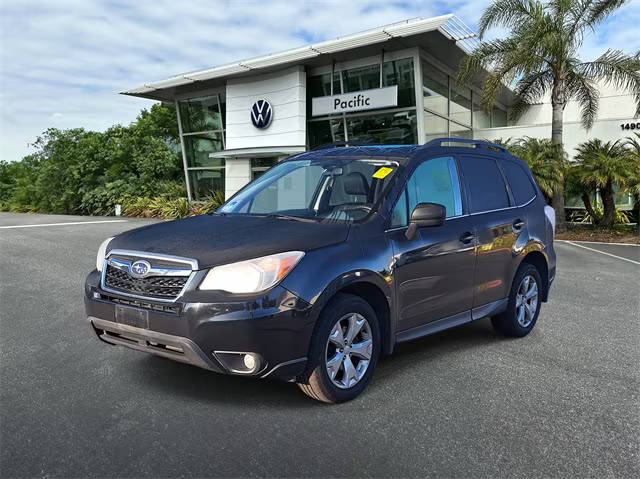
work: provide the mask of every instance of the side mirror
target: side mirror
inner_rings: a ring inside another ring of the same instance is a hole
[[[419,228],[423,227],[440,226],[444,224],[446,216],[446,207],[440,204],[427,202],[417,204],[412,212],[408,227],[405,234],[406,234],[407,239],[412,240],[417,236],[417,232]]]

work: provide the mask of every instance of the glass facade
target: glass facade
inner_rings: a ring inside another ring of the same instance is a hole
[[[420,56],[411,54],[406,58],[393,59],[347,68],[338,69],[334,72],[308,76],[306,85],[307,105],[307,148],[312,149],[321,145],[339,141],[353,141],[382,144],[419,144],[438,137],[472,138],[474,129],[507,126],[507,112],[497,106],[488,114],[480,105],[479,96],[469,88],[457,85],[452,77]],[[225,93],[215,93],[177,101],[181,141],[191,199],[199,199],[225,189],[225,159],[215,154],[225,149]],[[398,89],[397,107],[312,117],[312,98],[334,94],[349,93],[396,85]],[[277,157],[251,158],[248,178],[255,179],[278,161]]]
[[[390,144],[407,144],[416,143],[418,138],[417,132],[415,87],[413,58],[405,58],[383,62],[381,75],[379,63],[333,72],[333,94],[337,94],[396,85],[398,86],[398,104],[396,108],[378,110],[374,112],[341,114],[314,119],[311,115],[312,98],[318,96],[326,96],[331,94],[331,72],[309,77],[307,81],[307,108],[308,118],[307,141],[310,148],[337,141],[357,141]]]
[[[191,188],[192,198],[195,200],[201,200],[213,194],[213,192],[224,191],[225,171],[224,167],[222,168],[214,169],[188,170],[188,176]]]
[[[450,119],[460,124],[471,126],[471,91],[469,88],[461,87],[452,82],[451,84]]]
[[[225,159],[210,156],[224,149],[224,128],[225,104],[220,94],[206,96],[178,101],[178,111],[180,123],[180,132],[184,158],[187,169],[187,178],[192,199],[198,200],[219,191],[224,193],[225,187]]]
[[[448,116],[449,99],[448,76],[436,69],[423,67],[423,100],[425,110],[436,113],[441,115]]]
[[[416,143],[417,137],[417,130],[415,110],[410,110],[393,113],[375,114],[352,116],[347,118],[346,123],[347,135],[350,140],[355,141],[385,144],[411,144]]]
[[[444,137],[473,138],[473,130],[476,129],[507,126],[507,112],[498,106],[494,106],[492,112],[488,113],[480,106],[479,95],[468,88],[456,84],[455,79],[440,70],[425,59],[421,59],[423,84],[422,90],[423,94],[425,142],[435,138]]]
[[[344,141],[345,137],[344,120],[340,117],[336,118],[308,122],[307,127],[307,134],[308,142],[312,148],[319,145],[330,143],[337,141]]]
[[[264,157],[260,158],[253,158],[250,160],[251,170],[251,180],[255,179],[262,175],[266,171],[277,163],[279,157]]]
[[[188,167],[224,166],[224,161],[217,158],[211,158],[209,153],[215,153],[222,150],[222,133],[204,133],[193,135],[184,135],[183,138]],[[218,164],[222,161],[222,165]]]
[[[211,96],[184,100],[179,102],[180,111],[182,122],[182,128],[184,133],[209,131],[218,130],[223,130],[224,103],[219,102],[218,94]]]

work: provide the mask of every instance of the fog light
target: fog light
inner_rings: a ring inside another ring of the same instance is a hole
[[[248,371],[252,371],[255,369],[257,362],[255,357],[251,354],[245,354],[243,360],[243,362]]]
[[[233,373],[240,374],[248,374],[246,375],[256,374],[263,370],[267,365],[266,361],[258,353],[250,352],[215,351],[212,353],[220,363],[228,370]]]

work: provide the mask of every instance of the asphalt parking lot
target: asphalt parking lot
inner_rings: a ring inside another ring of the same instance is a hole
[[[549,303],[544,305],[536,328],[526,339],[506,339],[495,333],[487,319],[399,346],[395,355],[382,361],[369,388],[356,401],[332,407],[309,400],[292,384],[223,376],[100,342],[89,332],[82,301],[84,276],[94,267],[97,247],[104,238],[149,221],[59,216],[0,214],[0,476],[5,477],[332,476],[483,477],[640,477],[640,247],[557,243],[558,272]]]

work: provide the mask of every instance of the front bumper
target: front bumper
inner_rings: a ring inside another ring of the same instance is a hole
[[[203,292],[197,291],[190,295],[187,290],[179,301],[170,304],[132,298],[112,292],[103,291],[100,287],[100,274],[96,270],[88,276],[85,286],[85,305],[88,319],[93,330],[101,341],[153,354],[220,373],[246,375],[258,377],[272,377],[284,380],[293,380],[305,370],[308,350],[315,322],[310,305],[280,285],[258,297],[222,301],[219,296],[212,295],[212,302],[204,302]],[[254,353],[260,360],[260,367],[249,373],[237,370],[230,359],[241,353]],[[144,327],[116,321],[116,309],[124,307],[143,312],[145,318]]]

